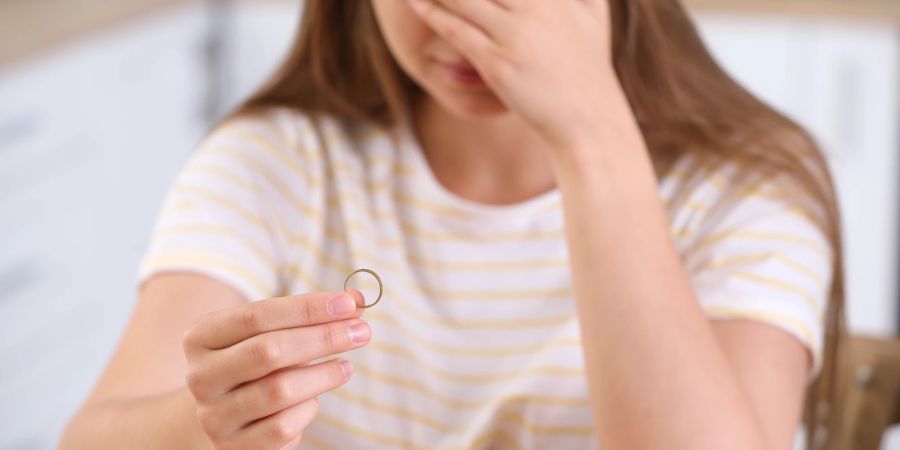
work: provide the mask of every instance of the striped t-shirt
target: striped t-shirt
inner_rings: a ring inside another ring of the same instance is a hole
[[[169,190],[138,275],[138,283],[163,270],[197,271],[233,286],[251,300],[317,291],[340,290],[347,275],[356,268],[372,268],[384,279],[385,297],[363,315],[373,329],[370,344],[340,355],[354,362],[354,375],[344,386],[319,396],[319,413],[304,433],[303,449],[596,449],[568,263],[560,194],[558,189],[513,205],[485,205],[458,196],[437,182],[408,123],[397,126],[399,140],[373,126],[350,126],[327,116],[314,123],[308,115],[286,108],[271,108],[262,114],[240,117],[214,130],[198,147]],[[789,332],[812,352],[815,376],[821,365],[823,316],[831,275],[831,249],[822,231],[769,181],[741,187],[736,165],[719,165],[714,171],[686,152],[659,181],[659,192],[669,214],[673,236],[704,312],[710,317],[759,320]]]

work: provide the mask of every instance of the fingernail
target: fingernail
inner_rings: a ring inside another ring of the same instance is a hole
[[[369,338],[371,333],[368,324],[364,322],[360,322],[352,326],[348,329],[350,340],[354,343],[361,343],[367,341]]]
[[[365,304],[365,300],[364,295],[362,292],[357,289],[350,287],[352,288],[347,288],[346,292],[349,294],[354,301],[356,306],[359,307],[360,303],[356,301],[356,297],[355,293],[359,293],[359,297],[363,299],[362,303],[363,305]]]
[[[343,293],[342,294],[331,299],[327,303],[326,308],[332,316],[342,316],[353,312],[356,308],[356,304],[353,298],[349,294]]]
[[[347,360],[341,360],[340,365],[342,371],[345,378],[349,377],[352,374],[353,370],[353,366],[351,362]]]

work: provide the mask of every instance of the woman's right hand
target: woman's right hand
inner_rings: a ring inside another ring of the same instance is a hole
[[[303,431],[319,411],[317,395],[343,385],[349,378],[352,371],[351,363],[340,358],[311,365],[312,360],[360,347],[369,341],[371,332],[367,323],[359,318],[362,314],[364,301],[359,291],[318,293],[268,299],[212,313],[202,318],[185,334],[183,345],[187,361],[186,384],[196,401],[199,421],[216,449],[274,449],[293,448],[300,442]]]

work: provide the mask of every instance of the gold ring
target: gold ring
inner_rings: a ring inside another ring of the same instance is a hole
[[[357,273],[364,272],[369,274],[373,276],[376,280],[378,284],[379,288],[379,292],[377,297],[375,301],[368,305],[362,305],[362,308],[368,308],[378,303],[382,297],[383,291],[383,284],[381,279],[378,274],[373,271],[369,269],[361,268],[363,269],[358,269],[349,274],[345,280],[344,285],[345,292],[348,288],[348,283],[353,275]]]

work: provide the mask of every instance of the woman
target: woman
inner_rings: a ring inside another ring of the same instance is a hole
[[[63,438],[63,448],[198,448],[247,449],[514,448],[791,449],[808,386],[813,428],[830,421],[817,405],[828,404],[841,308],[840,229],[831,182],[823,159],[805,132],[746,93],[714,64],[677,0],[360,0],[350,1],[308,0],[297,42],[274,78],[210,134],[174,183],[140,271],[140,303],[110,365]],[[371,267],[385,279],[385,298],[365,314],[360,291],[340,292],[345,275],[357,267]]]

